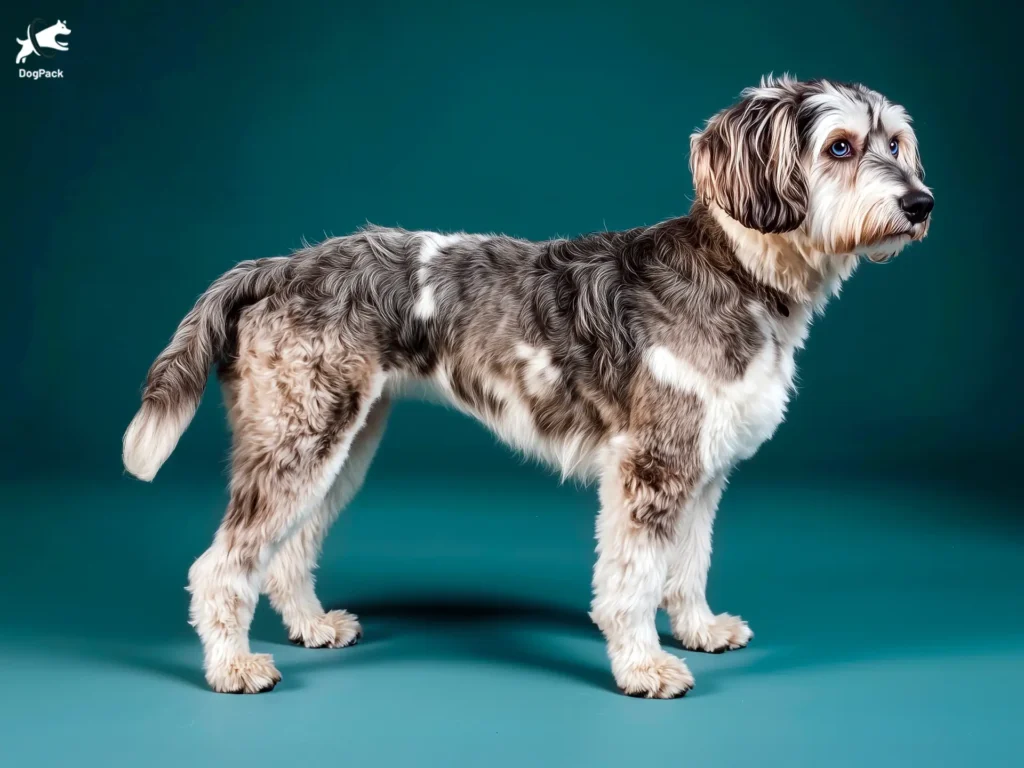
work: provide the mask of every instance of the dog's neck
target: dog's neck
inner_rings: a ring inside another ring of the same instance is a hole
[[[822,310],[829,299],[838,292],[843,282],[851,275],[859,259],[852,255],[837,256],[826,254],[813,247],[806,236],[799,231],[782,234],[766,234],[743,226],[717,206],[709,205],[707,210],[728,241],[737,259],[755,279],[785,294],[794,302],[805,306],[813,312]]]

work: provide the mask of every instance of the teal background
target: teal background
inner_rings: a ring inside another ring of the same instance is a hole
[[[1014,229],[1019,212],[1017,11],[988,2],[815,4],[803,2],[248,3],[237,8],[184,3],[45,3],[0,10],[11,56],[2,83],[4,261],[0,574],[0,750],[19,764],[206,764],[233,758],[255,764],[314,759],[365,764],[612,765],[651,759],[708,765],[1019,764],[1024,629],[1019,468],[1022,267]],[[199,644],[186,625],[186,568],[206,548],[223,508],[227,436],[215,388],[153,487],[122,476],[120,435],[134,412],[146,369],[207,283],[240,259],[278,254],[367,222],[440,230],[497,231],[532,238],[631,227],[686,213],[692,193],[686,158],[689,132],[769,71],[863,81],[906,106],[913,117],[937,207],[930,237],[886,267],[863,267],[816,325],[800,362],[800,393],[776,438],[736,475],[720,512],[710,590],[713,608],[744,614],[758,635],[749,649],[720,657],[686,653],[699,687],[681,702],[642,702],[615,695],[599,635],[587,622],[595,495],[512,457],[476,425],[450,412],[415,403],[398,406],[366,488],[329,539],[318,582],[324,604],[354,608],[367,628],[363,644],[337,653],[292,648],[269,607],[259,609],[253,646],[274,653],[285,680],[270,697],[217,697],[203,688]],[[70,51],[31,65],[63,68],[62,81],[18,80],[14,40],[35,17],[68,22]]]

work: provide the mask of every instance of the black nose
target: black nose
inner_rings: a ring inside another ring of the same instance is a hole
[[[928,193],[920,191],[913,191],[905,195],[899,199],[900,206],[907,218],[913,225],[924,221],[933,209],[934,201],[933,197]]]

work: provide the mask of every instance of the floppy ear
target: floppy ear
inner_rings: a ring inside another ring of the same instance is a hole
[[[714,203],[745,227],[768,233],[789,232],[799,227],[807,212],[808,188],[801,164],[798,125],[799,98],[791,81],[762,81],[762,87],[744,90],[741,102],[713,116],[704,129],[691,137],[691,168],[698,198],[706,203]]]

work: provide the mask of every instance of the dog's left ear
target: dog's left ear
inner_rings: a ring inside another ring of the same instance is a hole
[[[690,163],[698,198],[706,203],[714,203],[744,226],[765,233],[783,233],[798,228],[807,214],[808,186],[800,161],[800,143],[798,125],[800,99],[795,82],[788,80],[762,80],[761,87],[744,90],[741,102],[711,117],[704,130],[692,135]]]

